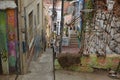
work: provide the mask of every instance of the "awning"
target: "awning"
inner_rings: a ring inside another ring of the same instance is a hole
[[[8,9],[13,9],[17,7],[16,3],[13,1],[0,1],[0,10],[4,10],[10,8]]]

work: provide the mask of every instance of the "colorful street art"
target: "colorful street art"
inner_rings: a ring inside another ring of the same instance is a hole
[[[7,20],[8,28],[7,26],[8,34],[8,48],[9,60],[9,64],[10,72],[14,72],[15,71],[16,59],[16,22],[15,18],[16,14],[15,16],[15,10],[11,9],[10,9],[8,10],[7,11]]]
[[[9,74],[8,60],[8,54],[7,41],[7,36],[6,25],[7,27],[6,18],[6,12],[4,11],[0,11],[0,52],[1,58],[0,56],[1,60],[2,68],[3,74]]]

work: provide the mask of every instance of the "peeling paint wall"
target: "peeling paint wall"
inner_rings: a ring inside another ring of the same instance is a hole
[[[0,11],[0,54],[1,64],[0,64],[2,71],[1,69],[2,72],[0,73],[5,74],[9,74],[8,60],[8,53],[7,40],[7,22],[6,21],[7,15],[5,11]]]
[[[8,50],[9,60],[9,64],[10,72],[15,72],[16,70],[16,66],[15,68],[16,64],[16,60],[17,50],[16,52],[17,48],[17,32],[16,19],[16,11],[12,9],[8,9],[10,10],[7,10],[7,25],[8,23],[7,27],[8,33],[7,32],[8,36],[7,34],[8,39],[7,37],[8,41]]]

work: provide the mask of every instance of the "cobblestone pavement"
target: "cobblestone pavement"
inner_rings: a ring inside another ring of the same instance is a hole
[[[54,80],[120,80],[120,79],[115,79],[108,77],[106,72],[102,71],[104,72],[96,72],[90,73],[86,72],[88,73],[84,72],[77,72],[69,71],[61,70],[57,70],[56,73],[56,79]]]
[[[29,73],[24,75],[20,75],[17,80],[54,80],[53,77],[53,59],[52,50],[51,49],[47,49],[45,53],[43,53],[41,57],[36,61],[32,61],[30,65],[29,72]]]
[[[16,76],[17,75],[0,75],[0,80],[15,80]]]
[[[51,49],[47,49],[45,53],[42,54],[40,58],[36,61],[32,61],[29,68],[29,73],[24,75],[19,75],[18,79],[16,80],[54,80],[54,79],[53,74],[53,56],[52,51]],[[56,70],[55,74],[55,78],[56,78],[55,80],[118,80],[120,79],[113,79],[108,77],[107,74],[108,73],[102,72],[87,73],[83,72],[77,72],[62,70]],[[0,75],[0,80],[15,80],[15,75],[10,75],[8,76],[3,76],[1,77]]]

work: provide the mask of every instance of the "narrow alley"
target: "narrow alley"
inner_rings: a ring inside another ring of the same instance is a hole
[[[120,80],[120,0],[0,0],[0,80]]]

